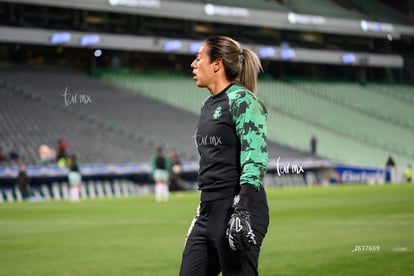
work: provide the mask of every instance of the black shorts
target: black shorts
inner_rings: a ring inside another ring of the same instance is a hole
[[[217,276],[221,271],[223,276],[230,276],[234,275],[241,276],[245,275],[250,276],[258,275],[258,263],[260,248],[269,224],[269,211],[265,192],[262,188],[258,193],[253,205],[250,210],[251,224],[253,230],[256,236],[257,245],[252,250],[243,252],[232,251],[225,236],[227,225],[233,210],[232,208],[233,198],[227,198],[214,201],[201,201],[197,213],[189,230],[183,254],[180,272],[180,276]]]

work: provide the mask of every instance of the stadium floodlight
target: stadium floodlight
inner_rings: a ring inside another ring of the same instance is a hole
[[[394,27],[392,24],[388,23],[372,22],[364,20],[361,20],[360,22],[360,26],[363,31],[366,32],[370,31],[375,32],[380,32],[391,33],[394,31]]]
[[[161,6],[160,0],[108,0],[108,3],[112,6],[125,6],[130,7],[149,8],[160,8]]]
[[[169,40],[164,43],[164,50],[168,52],[175,51],[177,51],[181,49],[182,47],[182,42],[179,40]]]
[[[326,25],[327,23],[325,17],[321,16],[307,15],[303,14],[299,14],[290,12],[287,16],[289,24],[294,24],[313,25]]]
[[[296,57],[296,53],[294,49],[291,48],[289,43],[287,42],[281,42],[280,49],[281,47],[280,54],[280,58],[283,60],[288,60],[292,59]]]
[[[292,59],[296,57],[296,53],[295,50],[294,50],[290,48],[285,48],[287,49],[281,49],[280,52],[280,58],[284,60],[288,60]]]
[[[189,45],[189,51],[194,54],[198,52],[198,50],[202,44],[204,42],[198,41],[200,42],[194,42]]]
[[[263,47],[259,49],[259,53],[258,54],[260,58],[270,58],[275,56],[276,54],[275,49],[272,47]]]
[[[53,33],[50,37],[50,43],[53,44],[63,44],[69,42],[71,40],[72,36],[69,32],[63,32],[59,33]]]
[[[206,4],[204,7],[204,11],[206,15],[211,16],[235,17],[250,17],[250,11],[246,8],[239,7],[219,6],[221,5]]]
[[[356,62],[356,58],[354,54],[352,53],[345,53],[347,54],[343,54],[341,58],[343,64],[354,64]]]
[[[81,36],[80,41],[80,45],[83,46],[95,45],[99,43],[100,41],[100,36],[96,34],[89,34],[91,35],[87,35]]]
[[[94,52],[94,56],[96,57],[100,57],[102,54],[102,50],[100,49],[96,49]]]

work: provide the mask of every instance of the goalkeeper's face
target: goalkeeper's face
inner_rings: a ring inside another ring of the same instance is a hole
[[[195,80],[198,87],[201,87],[211,89],[217,79],[217,73],[216,75],[218,69],[217,65],[217,61],[211,62],[208,54],[207,53],[207,46],[204,44],[200,46],[200,47],[195,58],[191,64],[192,71],[193,75],[193,80]]]

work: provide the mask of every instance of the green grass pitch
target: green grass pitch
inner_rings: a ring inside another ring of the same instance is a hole
[[[134,275],[167,276],[178,275],[185,234],[195,213],[198,202],[198,192],[173,194],[169,202],[156,204],[153,196],[87,200],[75,203],[61,201],[36,203],[0,203],[0,275]],[[286,275],[414,275],[414,184],[388,184],[382,186],[350,185],[321,188],[268,189],[268,198],[271,211],[271,224],[263,245],[259,263],[261,276]]]

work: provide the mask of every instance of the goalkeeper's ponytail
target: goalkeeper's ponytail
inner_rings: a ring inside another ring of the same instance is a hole
[[[252,50],[241,48],[238,42],[231,38],[226,36],[213,36],[208,38],[205,42],[208,49],[207,52],[212,62],[219,58],[223,60],[226,78],[231,82],[236,82],[248,89],[253,93],[256,93],[257,87],[257,76],[260,71],[262,71],[262,66],[259,58]]]

